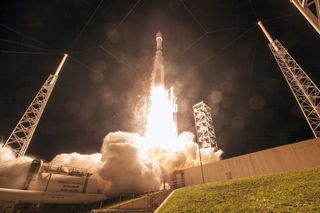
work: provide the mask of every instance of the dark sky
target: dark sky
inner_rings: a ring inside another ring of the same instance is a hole
[[[257,19],[261,19],[272,36],[284,45],[317,85],[319,85],[320,51],[320,41],[319,36],[288,0],[276,1],[255,0],[249,1],[225,0],[182,1],[176,0],[147,1],[101,0],[53,0],[49,1],[27,0],[25,1],[7,1],[1,4],[0,15],[0,67],[1,71],[0,98],[0,135],[6,140],[23,113],[50,73],[54,72],[65,51],[71,55],[64,66],[29,148],[26,153],[49,160],[56,154],[70,152],[91,153],[99,151],[103,137],[109,132],[120,130],[133,132],[140,131],[139,110],[144,96],[148,93],[151,70],[155,47],[155,34],[159,29],[164,35],[164,47],[166,86],[174,85],[177,92],[179,108],[179,131],[194,131],[192,105],[203,100],[211,107],[214,114],[214,125],[218,140],[218,146],[224,150],[223,158],[230,157],[311,138],[313,136],[269,49],[265,38],[256,25]]]

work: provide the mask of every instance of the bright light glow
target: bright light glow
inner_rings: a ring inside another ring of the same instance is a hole
[[[160,147],[174,151],[183,149],[183,145],[178,143],[178,136],[176,126],[173,117],[173,107],[171,101],[169,100],[169,96],[163,85],[153,86],[151,89],[151,94],[149,98],[151,104],[150,106],[149,113],[147,117],[147,123],[145,132],[143,140],[144,140],[144,147],[149,148],[147,149]]]

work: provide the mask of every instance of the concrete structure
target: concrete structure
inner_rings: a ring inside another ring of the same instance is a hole
[[[26,164],[26,168],[29,166],[28,172],[23,176],[18,179],[21,181],[16,181],[14,187],[6,188],[0,188],[0,212],[5,212],[7,213],[23,211],[22,212],[29,210],[29,212],[47,212],[40,210],[46,208],[45,205],[54,204],[64,205],[65,204],[88,204],[97,202],[106,199],[106,196],[98,189],[97,180],[91,177],[91,173],[84,169],[52,164],[46,164],[39,160],[33,160],[30,165]],[[73,207],[71,206],[66,206],[66,208]],[[63,210],[59,212],[65,212]]]
[[[305,141],[273,148],[240,156],[203,165],[204,178],[205,182],[209,182],[225,180],[259,175],[273,173],[311,168],[320,167],[320,138],[310,139]],[[201,170],[200,166],[198,166],[178,171],[175,174],[183,177],[184,183],[179,185],[190,185],[202,183]]]

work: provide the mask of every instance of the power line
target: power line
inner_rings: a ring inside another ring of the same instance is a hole
[[[93,18],[98,10],[102,4],[104,0],[101,0],[97,6],[94,11],[89,18],[81,30],[76,37],[73,43],[76,43],[78,39],[79,39],[82,34]]]
[[[133,11],[140,2],[142,0],[137,0],[135,4],[133,6],[126,14],[115,28],[111,31],[110,35],[112,35],[123,23],[126,19]],[[107,41],[107,39],[105,39],[100,46],[103,46]]]

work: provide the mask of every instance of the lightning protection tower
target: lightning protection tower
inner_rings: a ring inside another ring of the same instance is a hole
[[[216,150],[218,149],[217,142],[216,134],[215,134],[213,126],[212,121],[211,113],[210,112],[211,108],[202,101],[193,106],[194,117],[195,123],[196,132],[198,140],[199,146],[201,148],[208,148],[212,147]]]
[[[302,14],[314,28],[318,33],[319,35],[320,33],[320,0],[290,0],[294,5]]]
[[[53,89],[58,78],[59,73],[67,57],[67,54],[65,54],[57,69],[55,73],[50,75],[41,88],[25,112],[13,131],[7,140],[4,146],[10,146],[16,155],[16,157],[24,156],[29,145],[38,123],[44,110]]]
[[[289,53],[282,45],[278,40],[273,40],[260,21],[259,20],[258,24],[264,33],[267,38],[269,42],[269,47],[282,72],[282,73],[292,92],[309,125],[313,133],[316,138],[320,136],[320,90]]]

